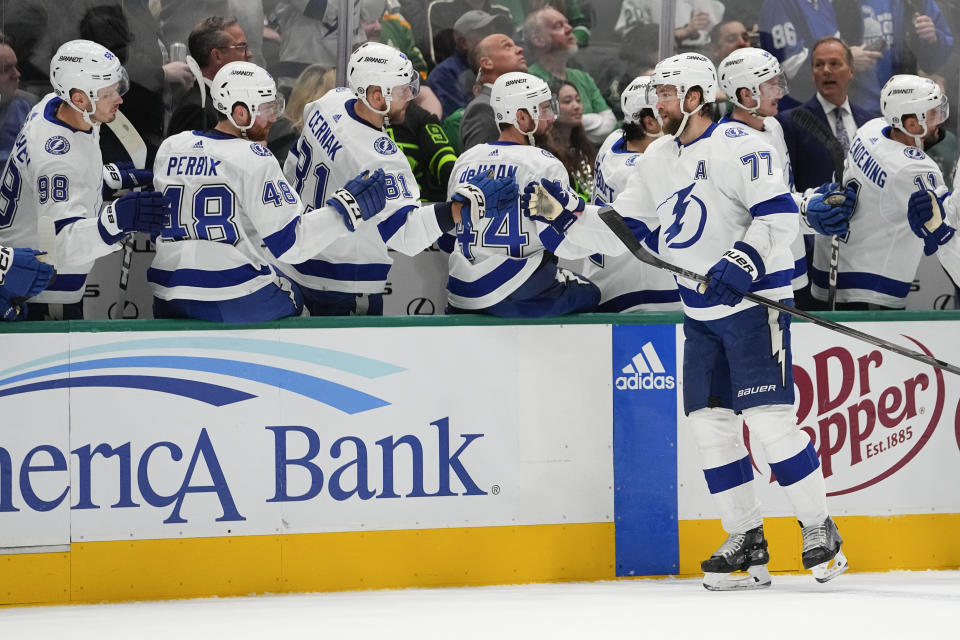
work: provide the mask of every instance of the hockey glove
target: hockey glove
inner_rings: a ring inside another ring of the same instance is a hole
[[[26,302],[22,302],[17,304],[3,296],[0,296],[0,320],[7,321],[14,321],[23,319],[27,317],[28,311]]]
[[[489,174],[474,176],[455,188],[451,197],[452,201],[462,203],[469,206],[469,212],[475,226],[481,217],[490,217],[497,221],[507,214],[510,208],[515,205],[519,194],[518,186],[512,177],[493,178]]]
[[[372,218],[382,211],[386,203],[386,183],[385,174],[382,169],[377,169],[374,173],[364,172],[349,181],[341,188],[336,190],[325,202],[339,213],[348,229],[352,231],[363,221]]]
[[[801,213],[811,228],[821,235],[846,235],[849,231],[849,221],[856,205],[858,190],[851,184],[843,191],[834,190],[826,191],[820,191],[825,187],[832,188],[840,186],[836,183],[829,185],[825,185],[806,195],[801,203]]]
[[[129,189],[137,187],[141,187],[151,183],[153,179],[153,171],[146,169],[138,169],[130,162],[119,162],[104,165],[103,170],[103,181],[106,186],[115,191],[121,189]]]
[[[908,220],[911,230],[919,237],[924,240],[924,253],[929,256],[936,252],[938,247],[946,243],[954,236],[956,229],[944,222],[943,203],[945,196],[939,198],[934,191],[924,190],[912,193],[908,203]]]
[[[721,259],[707,273],[709,280],[703,293],[706,302],[710,305],[722,304],[729,306],[734,306],[742,300],[744,293],[748,293],[751,283],[763,275],[763,265],[755,251],[748,245],[742,242],[737,242],[732,249],[726,251]]]
[[[585,205],[584,201],[577,192],[567,187],[563,187],[559,181],[550,181],[543,178],[540,183],[533,182],[527,185],[521,198],[521,212],[528,218],[546,223],[563,235],[576,220],[578,215],[583,212]]]
[[[113,244],[123,239],[125,234],[131,232],[142,232],[154,236],[160,234],[164,227],[169,225],[170,205],[162,193],[154,191],[129,193],[104,207],[99,217],[98,227],[102,238],[106,244]]]
[[[37,295],[47,287],[54,272],[53,266],[39,261],[36,256],[43,253],[33,249],[11,249],[3,246],[0,250],[0,285],[3,289],[3,294],[11,299],[21,297],[28,298]]]

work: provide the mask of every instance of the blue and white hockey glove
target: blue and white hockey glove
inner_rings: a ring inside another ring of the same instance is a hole
[[[0,296],[0,320],[7,321],[14,321],[26,318],[28,313],[27,303],[23,302],[19,304],[15,304],[4,296]]]
[[[948,193],[939,198],[934,191],[928,190],[913,192],[908,202],[908,220],[911,230],[919,237],[924,240],[924,251],[925,255],[931,255],[937,251],[938,247],[946,243],[954,236],[956,229],[945,222],[943,211],[943,203]]]
[[[115,191],[121,189],[128,189],[145,186],[151,183],[153,179],[153,172],[148,169],[137,169],[132,162],[120,162],[103,165],[103,181],[106,186]]]
[[[709,280],[703,293],[706,302],[711,305],[721,304],[729,306],[734,306],[742,300],[744,293],[748,292],[753,281],[763,276],[764,270],[762,262],[754,249],[745,243],[737,241],[732,249],[726,251],[718,262],[707,273]]]
[[[39,250],[21,248],[13,249],[2,247],[0,251],[0,285],[3,291],[3,295],[12,299],[20,297],[28,298],[37,295],[47,287],[54,272],[54,266],[38,261],[36,255],[43,255]]]
[[[585,203],[578,193],[571,188],[562,186],[561,182],[541,179],[540,183],[533,182],[527,185],[520,200],[521,212],[530,219],[545,222],[562,234],[576,221],[577,217],[585,209]]]
[[[165,226],[169,225],[170,211],[170,204],[161,192],[151,191],[144,192],[131,192],[104,207],[99,217],[98,227],[102,238],[106,244],[113,244],[123,239],[125,234],[131,232],[142,232],[154,236],[159,235]]]
[[[837,190],[839,183],[825,185],[804,196],[800,209],[809,226],[821,235],[846,235],[849,230],[849,222],[857,202],[858,190],[852,183],[842,191]]]
[[[515,180],[511,177],[494,178],[488,175],[477,175],[456,187],[450,199],[465,205],[461,212],[463,217],[463,210],[469,207],[469,214],[475,227],[481,218],[489,217],[499,221],[517,201],[519,190]]]
[[[347,182],[342,188],[338,189],[326,200],[326,204],[336,210],[341,216],[348,229],[352,231],[363,221],[372,218],[382,211],[386,203],[386,183],[385,174],[381,168],[370,174],[367,170]]]

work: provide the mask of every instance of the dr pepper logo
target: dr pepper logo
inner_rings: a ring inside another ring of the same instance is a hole
[[[919,366],[913,361],[876,349],[864,353],[836,345],[813,355],[810,369],[794,364],[793,369],[796,391],[797,423],[810,437],[818,452],[824,477],[828,479],[829,496],[849,494],[874,485],[897,472],[913,459],[930,439],[943,413],[945,396],[943,372],[938,369]],[[916,339],[904,336],[931,357],[931,352]],[[957,418],[958,443],[960,441],[960,407]]]

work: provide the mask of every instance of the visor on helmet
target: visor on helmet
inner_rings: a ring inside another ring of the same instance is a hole
[[[419,80],[419,74],[414,73],[413,77],[409,83],[393,87],[391,93],[391,100],[412,100],[419,95],[419,89],[420,85]]]
[[[788,87],[785,75],[781,74],[762,82],[759,86],[760,99],[780,99],[788,93]]]
[[[125,69],[121,67],[120,76],[117,82],[101,88],[97,90],[96,97],[97,101],[104,99],[111,99],[116,97],[125,95],[128,90],[130,85],[129,78]]]
[[[262,103],[258,106],[258,116],[262,117],[270,121],[274,121],[284,112],[286,104],[284,96],[278,93],[273,100]]]
[[[949,117],[949,105],[947,96],[943,95],[938,106],[927,111],[926,122],[928,129],[939,125],[945,122]]]
[[[538,105],[540,114],[539,117],[539,121],[548,122],[553,122],[557,120],[559,109],[558,98],[554,94],[550,99],[542,102]]]

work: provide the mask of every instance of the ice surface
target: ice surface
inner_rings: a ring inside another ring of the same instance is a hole
[[[181,600],[160,602],[0,608],[0,636],[3,640],[40,639],[156,639],[337,638],[444,639],[637,638],[773,638],[872,640],[876,638],[960,638],[960,571],[849,573],[821,586],[809,575],[774,575],[770,590],[720,593],[707,592],[696,579],[638,579],[584,583],[539,584],[472,588],[418,589]]]

